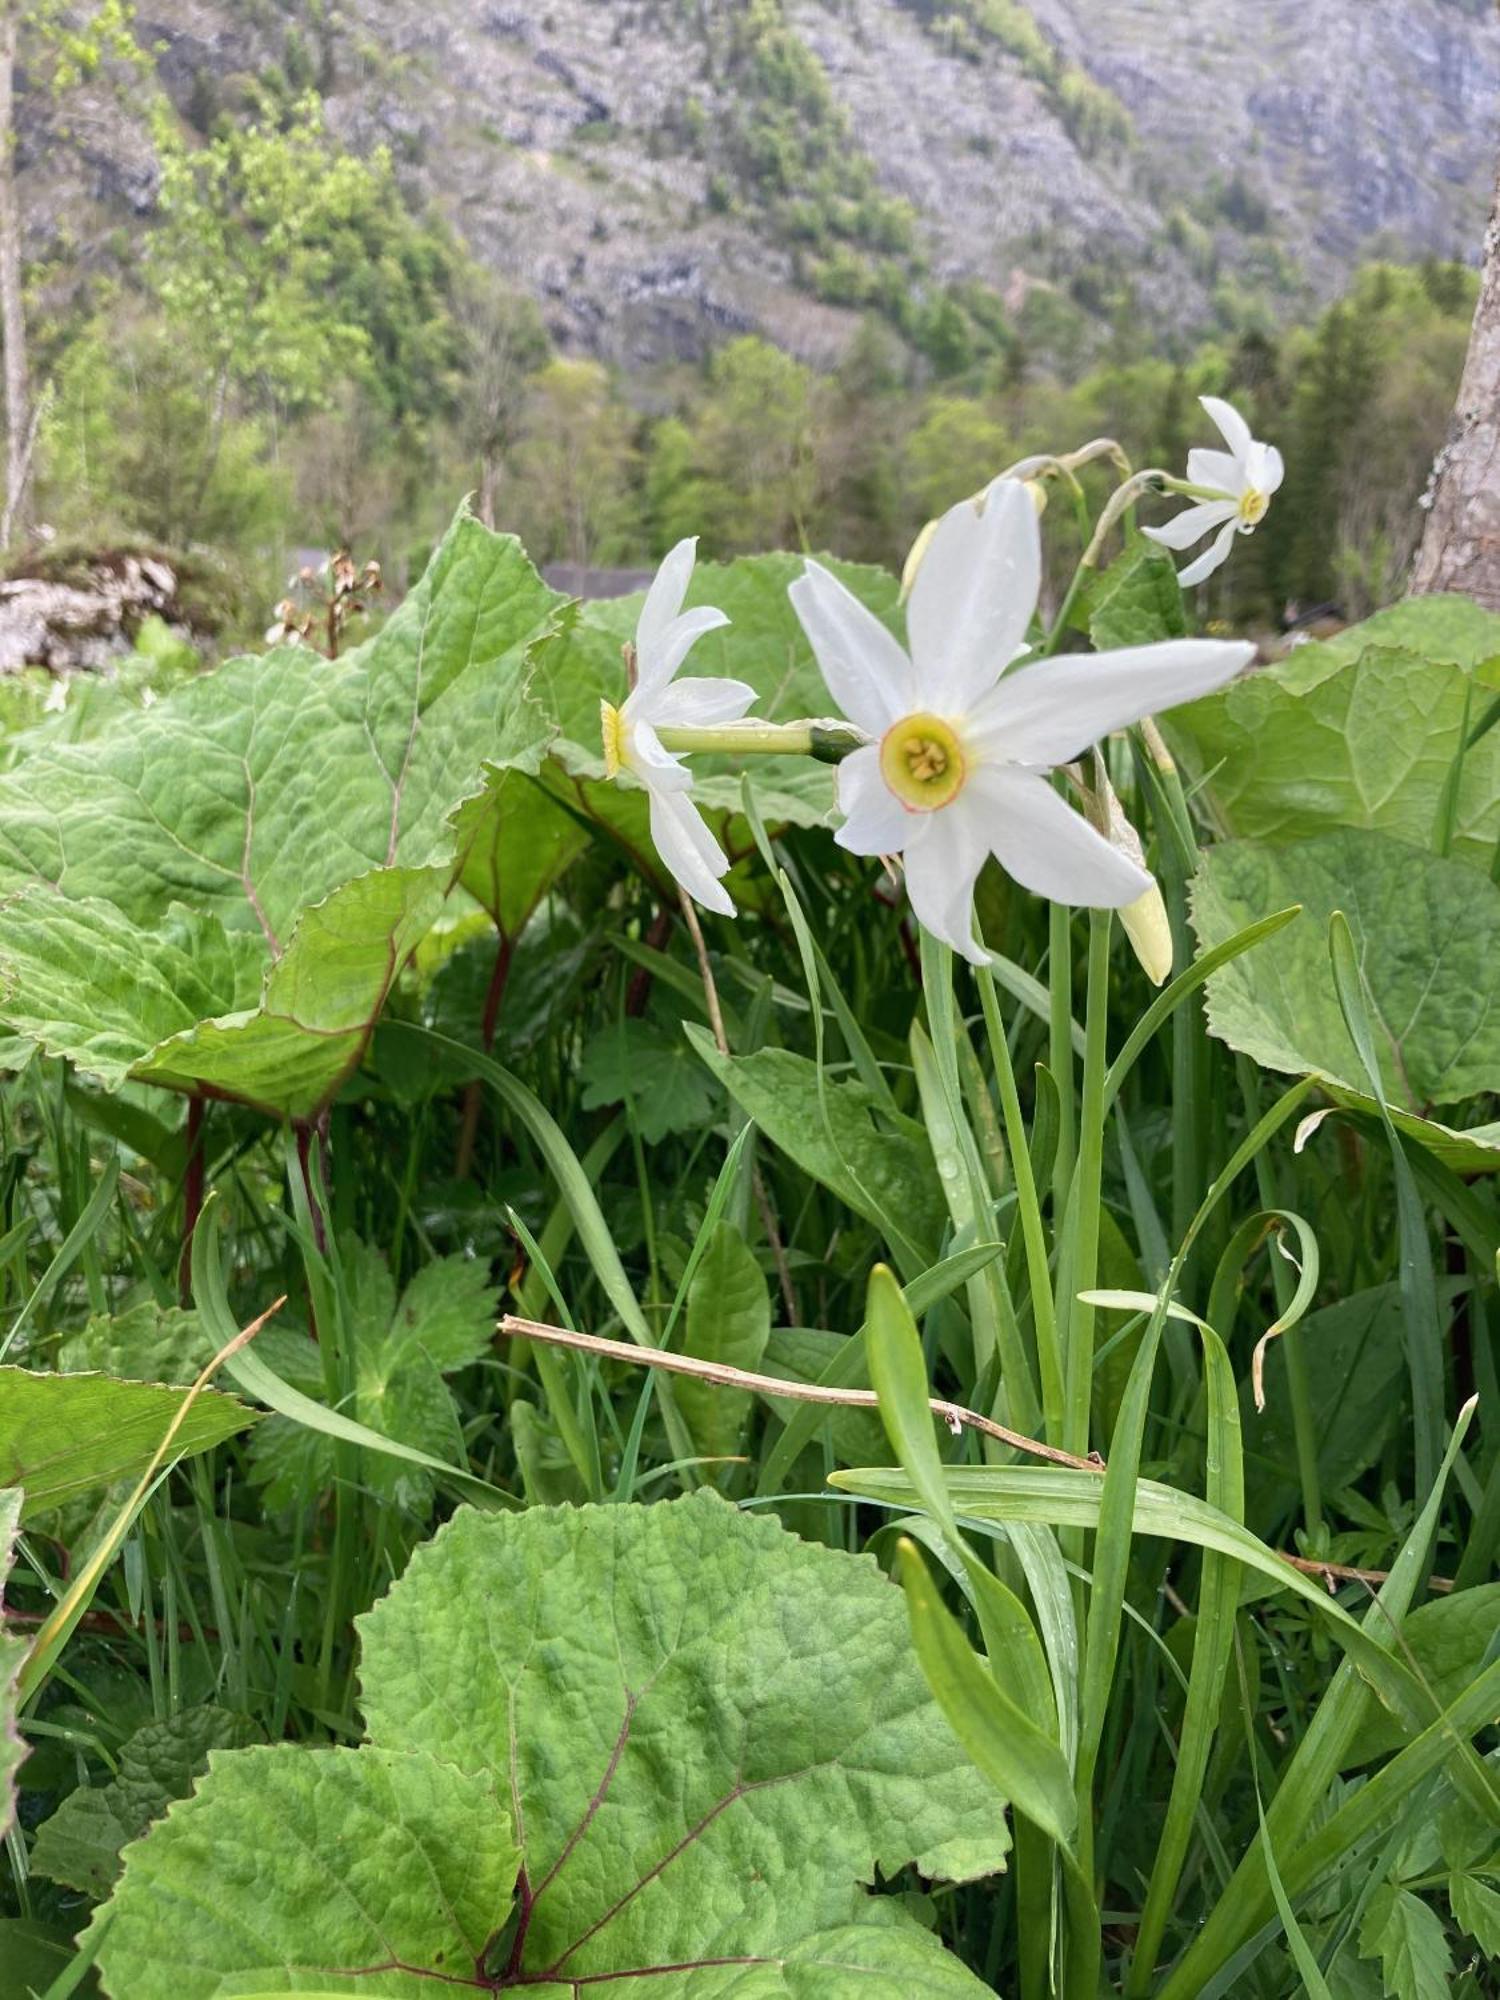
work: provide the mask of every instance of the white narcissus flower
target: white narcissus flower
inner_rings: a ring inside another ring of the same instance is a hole
[[[904,855],[908,894],[923,927],[975,963],[986,962],[972,935],[972,894],[981,867],[990,854],[1024,887],[1061,903],[1121,908],[1147,893],[1152,877],[1065,804],[1044,775],[1111,732],[1221,686],[1251,659],[1248,644],[1182,640],[1094,655],[1054,657],[1004,672],[1023,645],[1041,585],[1040,535],[1034,506],[1021,483],[1000,479],[980,512],[965,500],[940,519],[917,574],[908,605],[909,651],[830,573],[812,560],[790,594],[835,700],[874,741],[845,757],[838,767],[839,844],[858,855]]]
[[[704,906],[726,915],[735,915],[734,903],[720,881],[731,864],[691,800],[692,776],[680,757],[662,747],[658,728],[693,729],[740,720],[755,698],[755,690],[743,682],[719,678],[674,678],[694,642],[705,633],[731,622],[723,611],[705,605],[683,613],[682,605],[695,565],[697,537],[681,540],[662,561],[642,607],[635,636],[633,685],[621,706],[600,702],[606,774],[613,779],[628,771],[648,792],[651,838],[662,861],[685,890]]]
[[[1145,535],[1170,550],[1181,552],[1217,529],[1212,543],[1179,573],[1179,583],[1185,588],[1201,583],[1227,558],[1235,533],[1250,534],[1266,514],[1271,498],[1283,482],[1283,458],[1275,446],[1254,439],[1245,421],[1231,405],[1217,397],[1203,396],[1199,402],[1220,431],[1229,450],[1193,449],[1188,455],[1187,480],[1202,496],[1164,526],[1144,528]]]

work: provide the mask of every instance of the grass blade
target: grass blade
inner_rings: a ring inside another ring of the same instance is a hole
[[[1156,1960],[1175,1901],[1214,1739],[1226,1675],[1234,1645],[1241,1576],[1235,1562],[1217,1551],[1205,1551],[1189,1684],[1170,1796],[1138,1930],[1126,1996],[1149,1996],[1154,1984]],[[1202,1328],[1207,1400],[1206,1499],[1235,1522],[1243,1524],[1244,1482],[1237,1386],[1225,1347],[1211,1328]]]
[[[1416,1497],[1420,1505],[1432,1488],[1443,1447],[1443,1334],[1425,1216],[1402,1139],[1390,1116],[1371,1028],[1372,1000],[1357,957],[1348,919],[1336,910],[1330,921],[1330,951],[1340,1008],[1379,1108],[1389,1144],[1396,1195],[1399,1244],[1399,1278],[1413,1406]]]

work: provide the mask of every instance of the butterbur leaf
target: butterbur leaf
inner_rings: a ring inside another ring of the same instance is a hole
[[[590,834],[577,813],[551,797],[537,780],[522,770],[486,765],[483,790],[460,806],[453,820],[461,862],[460,882],[488,913],[495,927],[510,939],[519,935],[542,899],[589,844]]]
[[[216,1753],[194,1793],[126,1852],[113,1923],[100,1955],[101,1982],[112,2000],[203,2000],[217,1995],[307,1991],[359,1974],[357,1992],[381,1997],[426,1995],[443,1975],[467,1981],[509,1912],[518,1861],[505,1797],[488,1778],[466,1774],[421,1753],[372,1748],[309,1750],[282,1745]]]
[[[1305,650],[1337,663],[1356,662],[1376,647],[1409,651],[1428,663],[1454,664],[1474,673],[1478,684],[1500,688],[1500,616],[1483,608],[1471,598],[1454,593],[1436,593],[1403,600]]]
[[[22,1503],[22,1493],[14,1487],[0,1489],[0,1840],[8,1833],[14,1820],[16,1775],[26,1753],[16,1726],[16,1680],[27,1649],[24,1642],[4,1628],[5,1586],[11,1568]]]
[[[1388,1882],[1376,1890],[1367,1907],[1359,1932],[1360,1955],[1379,1961],[1387,1992],[1395,2000],[1447,2000],[1453,1964],[1443,1924],[1434,1911],[1415,1894]]]
[[[116,1087],[128,1075],[180,1089],[206,1087],[281,1115],[309,1118],[329,1101],[360,1056],[397,970],[434,919],[453,874],[482,841],[473,823],[461,837],[452,815],[487,787],[485,773],[539,766],[550,728],[526,689],[525,650],[561,606],[514,543],[461,514],[417,587],[373,640],[333,662],[290,647],[200,677],[83,743],[43,742],[0,781],[0,1017],[10,1029]]]
[[[107,1894],[118,1872],[120,1851],[178,1798],[186,1797],[214,1749],[248,1746],[261,1734],[249,1717],[206,1704],[141,1728],[122,1747],[117,1775],[101,1787],[75,1789],[37,1831],[31,1854],[32,1871],[97,1898]]]
[[[1326,644],[1309,644],[1208,698],[1172,711],[1165,724],[1170,740],[1192,769],[1203,774],[1220,823],[1234,837],[1290,842],[1344,828],[1369,828],[1432,849],[1439,810],[1460,744],[1467,704],[1473,721],[1484,711],[1487,668],[1473,668],[1500,653],[1500,620],[1465,601],[1450,598],[1394,607]],[[1492,731],[1465,753],[1450,852],[1486,873],[1500,830],[1500,734]]]
[[[138,1478],[147,1468],[189,1393],[185,1388],[118,1380],[100,1374],[56,1375],[0,1367],[0,1485],[24,1488],[23,1518],[128,1478]],[[255,1412],[227,1394],[205,1388],[192,1403],[171,1442],[172,1457],[189,1456],[212,1448],[257,1421]]]
[[[1210,848],[1193,883],[1192,920],[1203,946],[1213,946],[1257,917],[1298,902],[1304,910],[1267,948],[1225,964],[1207,983],[1210,1031],[1270,1069],[1318,1076],[1340,1102],[1373,1112],[1360,1060],[1344,1022],[1328,961],[1328,925],[1335,909],[1346,914],[1377,1016],[1373,1024],[1382,1079],[1397,1126],[1458,1166],[1500,1168],[1500,1128],[1456,1133],[1423,1113],[1500,1088],[1500,1016],[1490,1003],[1493,966],[1500,951],[1500,890],[1468,867],[1374,832],[1350,831],[1280,846],[1240,840]]]
[[[127,1852],[99,1962],[112,2000],[216,2000],[217,1995],[338,1990],[357,1971],[360,1993],[418,1999],[445,1977],[566,2000],[598,1983],[628,2000],[947,2000],[986,1991],[896,1900],[866,1891],[907,1864],[958,1880],[1000,1867],[1008,1846],[1003,1802],[968,1762],[926,1692],[907,1643],[902,1603],[872,1561],[808,1544],[703,1492],[664,1505],[565,1508],[498,1517],[463,1509],[413,1559],[405,1576],[361,1622],[363,1702],[370,1742],[358,1751],[255,1750],[217,1754],[197,1790]]]

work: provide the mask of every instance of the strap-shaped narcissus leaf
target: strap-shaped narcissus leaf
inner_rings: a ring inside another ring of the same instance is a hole
[[[662,1505],[457,1514],[363,1622],[362,1694],[370,1740],[360,1749],[263,1748],[216,1753],[195,1793],[128,1850],[98,1959],[111,2000],[217,2000],[217,1996],[353,1990],[380,2000],[450,1991],[574,2000],[597,1989],[621,2000],[911,2000],[961,2000],[986,1990],[898,1900],[869,1890],[911,1864],[925,1874],[964,1880],[1002,1866],[1008,1845],[1004,1802],[968,1762],[928,1693],[910,1651],[901,1600],[872,1561],[814,1545],[703,1493]]]
[[[375,638],[336,662],[292,646],[226,664],[83,743],[40,740],[0,781],[0,1021],[36,1045],[115,1085],[128,1076],[239,1099],[296,1119],[315,1116],[357,1062],[397,971],[431,924],[456,873],[472,870],[491,884],[502,862],[477,850],[498,836],[498,816],[471,805],[461,829],[452,816],[508,774],[538,770],[553,724],[527,691],[527,649],[565,603],[542,582],[513,538],[494,535],[461,513],[422,580]],[[571,858],[550,842],[549,866]]]
[[[0,1840],[8,1833],[14,1819],[16,1774],[26,1751],[16,1727],[16,1683],[27,1648],[22,1640],[6,1631],[4,1624],[5,1585],[11,1568],[16,1535],[19,1529],[22,1495],[18,1488],[0,1488]]]

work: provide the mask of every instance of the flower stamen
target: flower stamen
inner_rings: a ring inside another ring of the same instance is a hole
[[[1267,513],[1270,502],[1270,495],[1255,488],[1249,488],[1241,496],[1238,503],[1238,517],[1243,530],[1247,531],[1258,525]]]
[[[960,791],[967,775],[966,762],[958,735],[949,723],[930,713],[918,712],[901,719],[887,731],[880,744],[880,764],[885,783],[907,811],[933,811],[950,803]]]
[[[620,710],[606,700],[600,701],[602,743],[606,777],[611,780],[617,778],[624,763],[624,745],[625,725]]]

